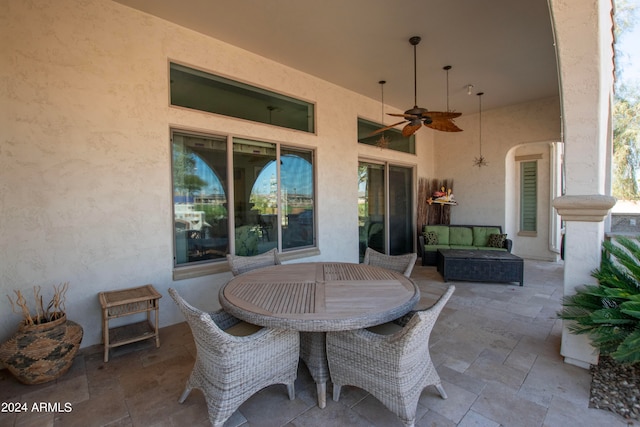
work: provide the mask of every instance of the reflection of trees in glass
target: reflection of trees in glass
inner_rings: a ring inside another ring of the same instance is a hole
[[[616,41],[615,46],[616,84],[614,98],[613,121],[614,125],[613,136],[613,179],[612,190],[615,197],[626,200],[636,200],[640,199],[637,170],[640,166],[640,123],[637,118],[640,117],[640,87],[637,81],[626,81],[621,77],[624,64],[625,53],[620,51],[619,42],[623,37],[631,32],[638,19],[638,4],[625,0],[615,0],[615,29]]]
[[[359,200],[358,207],[359,225],[364,227],[365,220],[368,215],[369,210],[368,207],[367,186],[368,184],[368,174],[369,168],[365,165],[358,165],[358,192]]]
[[[181,144],[174,144],[173,172],[174,180],[174,189],[182,195],[188,196],[193,195],[194,192],[199,191],[206,185],[206,182],[196,175],[196,161],[193,152]]]

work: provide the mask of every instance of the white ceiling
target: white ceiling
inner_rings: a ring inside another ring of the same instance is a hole
[[[482,99],[483,110],[558,95],[558,86],[555,51],[547,0],[179,0],[115,0],[120,3],[157,16],[334,83],[377,100],[381,98],[380,80],[386,80],[384,91],[385,103],[404,110],[411,108],[414,103],[413,47],[408,40],[413,35],[422,36],[422,41],[417,47],[417,100],[420,107],[441,111],[447,109],[446,73],[442,68],[449,64],[449,109],[467,114],[478,112],[478,92],[484,92]],[[473,84],[472,96],[467,95],[467,84]]]

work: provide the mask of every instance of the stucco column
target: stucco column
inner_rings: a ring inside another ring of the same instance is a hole
[[[554,207],[566,222],[564,250],[564,295],[571,295],[575,293],[575,288],[585,284],[593,284],[597,281],[591,276],[592,271],[599,266],[601,255],[601,245],[604,234],[604,219],[615,202],[615,198],[602,195],[590,196],[563,196],[554,200]],[[565,362],[586,368],[598,362],[598,353],[591,345],[587,336],[571,334],[567,327],[567,322],[563,323],[561,354],[564,358]]]
[[[612,41],[611,0],[548,0],[555,33],[562,105],[562,117],[565,148],[565,173],[566,195],[554,200],[554,206],[566,223],[565,246],[564,295],[574,294],[577,286],[597,283],[590,273],[600,265],[601,247],[604,236],[604,220],[615,201],[610,195],[611,105],[613,86],[613,56]],[[561,353],[567,363],[587,368],[598,361],[598,355],[586,336],[570,334],[565,324],[563,328]]]

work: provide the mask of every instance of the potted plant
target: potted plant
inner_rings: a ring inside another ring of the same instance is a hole
[[[598,285],[586,285],[576,288],[576,294],[564,297],[562,311],[558,314],[561,319],[573,321],[568,324],[569,331],[575,334],[587,334],[593,346],[600,352],[599,364],[590,368],[593,375],[591,390],[590,406],[607,409],[629,418],[638,418],[640,411],[637,405],[637,397],[639,393],[640,371],[640,242],[637,238],[616,237],[615,241],[604,241],[601,264],[591,275],[598,280]]]
[[[20,290],[15,290],[15,301],[8,295],[13,311],[22,314],[23,318],[19,325],[17,332],[8,340],[0,345],[0,360],[19,381],[26,384],[38,384],[53,380],[61,376],[70,368],[83,336],[83,330],[81,326],[67,319],[65,309],[65,298],[69,283],[64,283],[58,286],[53,285],[54,295],[45,307],[40,286],[34,286],[33,291],[35,310],[31,311],[26,299]]]

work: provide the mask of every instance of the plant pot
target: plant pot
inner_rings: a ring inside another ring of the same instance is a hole
[[[60,318],[46,323],[35,325],[29,325],[21,324],[17,332],[7,341],[0,345],[0,360],[19,381],[25,384],[38,384],[53,380],[61,376],[70,368],[83,336],[83,328],[75,322],[67,320],[65,313]]]

